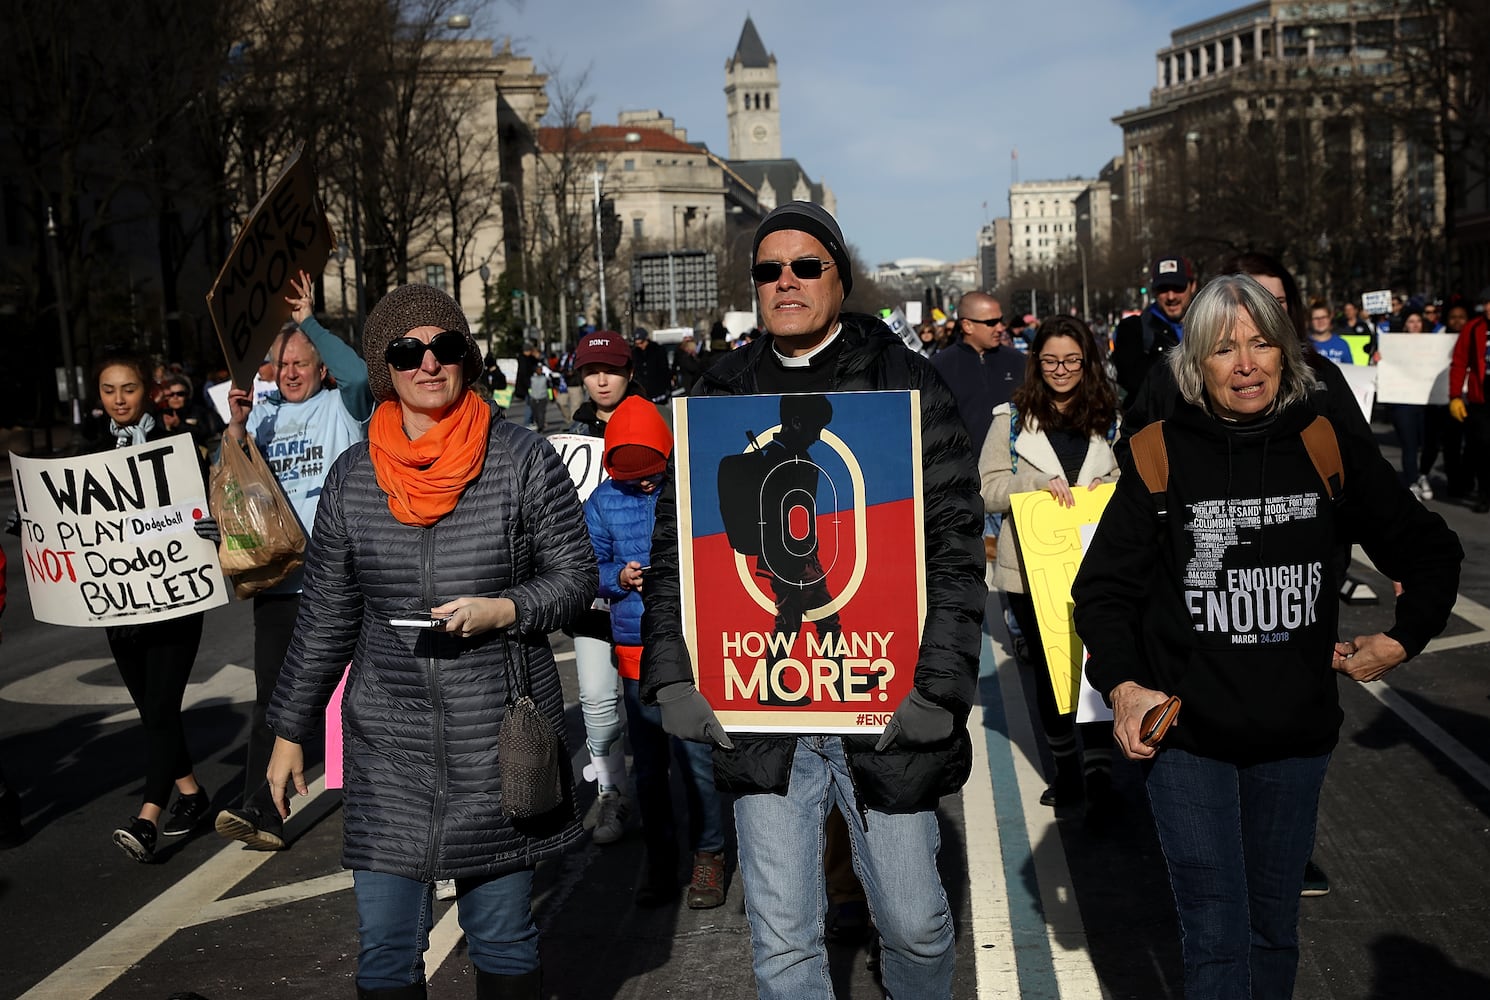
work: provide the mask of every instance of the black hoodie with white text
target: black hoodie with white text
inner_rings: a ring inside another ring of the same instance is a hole
[[[1239,764],[1328,753],[1335,745],[1343,717],[1331,662],[1338,624],[1338,587],[1330,551],[1336,537],[1360,544],[1382,571],[1404,585],[1388,633],[1413,657],[1445,626],[1456,596],[1462,548],[1443,520],[1410,494],[1374,446],[1337,432],[1344,470],[1342,496],[1331,501],[1299,434],[1315,415],[1302,403],[1245,425],[1224,422],[1184,403],[1163,426],[1170,468],[1165,519],[1128,458],[1073,586],[1075,626],[1091,653],[1086,676],[1104,697],[1127,679],[1183,700],[1178,721],[1164,745]]]

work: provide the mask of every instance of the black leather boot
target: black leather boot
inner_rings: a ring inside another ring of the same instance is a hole
[[[504,975],[485,972],[478,969],[476,973],[477,991],[477,1000],[538,1000],[541,996],[541,970],[537,969],[518,975]]]
[[[358,986],[357,993],[358,1000],[426,1000],[427,994],[425,983],[421,982],[402,987],[387,989],[368,989]]]

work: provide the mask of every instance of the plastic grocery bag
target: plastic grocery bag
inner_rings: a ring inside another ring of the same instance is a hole
[[[306,538],[292,507],[250,436],[246,440],[246,451],[226,436],[210,477],[209,506],[220,528],[219,558],[223,571],[234,576],[235,592],[240,600],[278,583],[302,564]]]

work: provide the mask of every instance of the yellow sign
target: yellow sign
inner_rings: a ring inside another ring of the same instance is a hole
[[[1072,490],[1076,503],[1070,508],[1061,506],[1046,490],[1014,494],[1010,497],[1020,553],[1029,591],[1035,610],[1059,711],[1064,715],[1075,710],[1079,691],[1083,647],[1073,625],[1071,586],[1082,560],[1081,525],[1097,523],[1116,486],[1106,482],[1093,491],[1077,485]]]
[[[1362,334],[1342,334],[1342,338],[1350,347],[1352,354],[1352,364],[1364,366],[1370,364],[1370,355],[1367,348],[1371,339],[1370,335]]]

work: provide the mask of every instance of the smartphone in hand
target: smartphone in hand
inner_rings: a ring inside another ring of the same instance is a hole
[[[1141,723],[1140,738],[1144,745],[1152,747],[1158,746],[1176,719],[1181,706],[1181,699],[1177,696],[1170,696],[1167,700],[1146,712]]]
[[[402,628],[441,628],[450,620],[451,616],[436,617],[424,612],[413,612],[406,615],[390,619],[388,623],[391,627]]]

